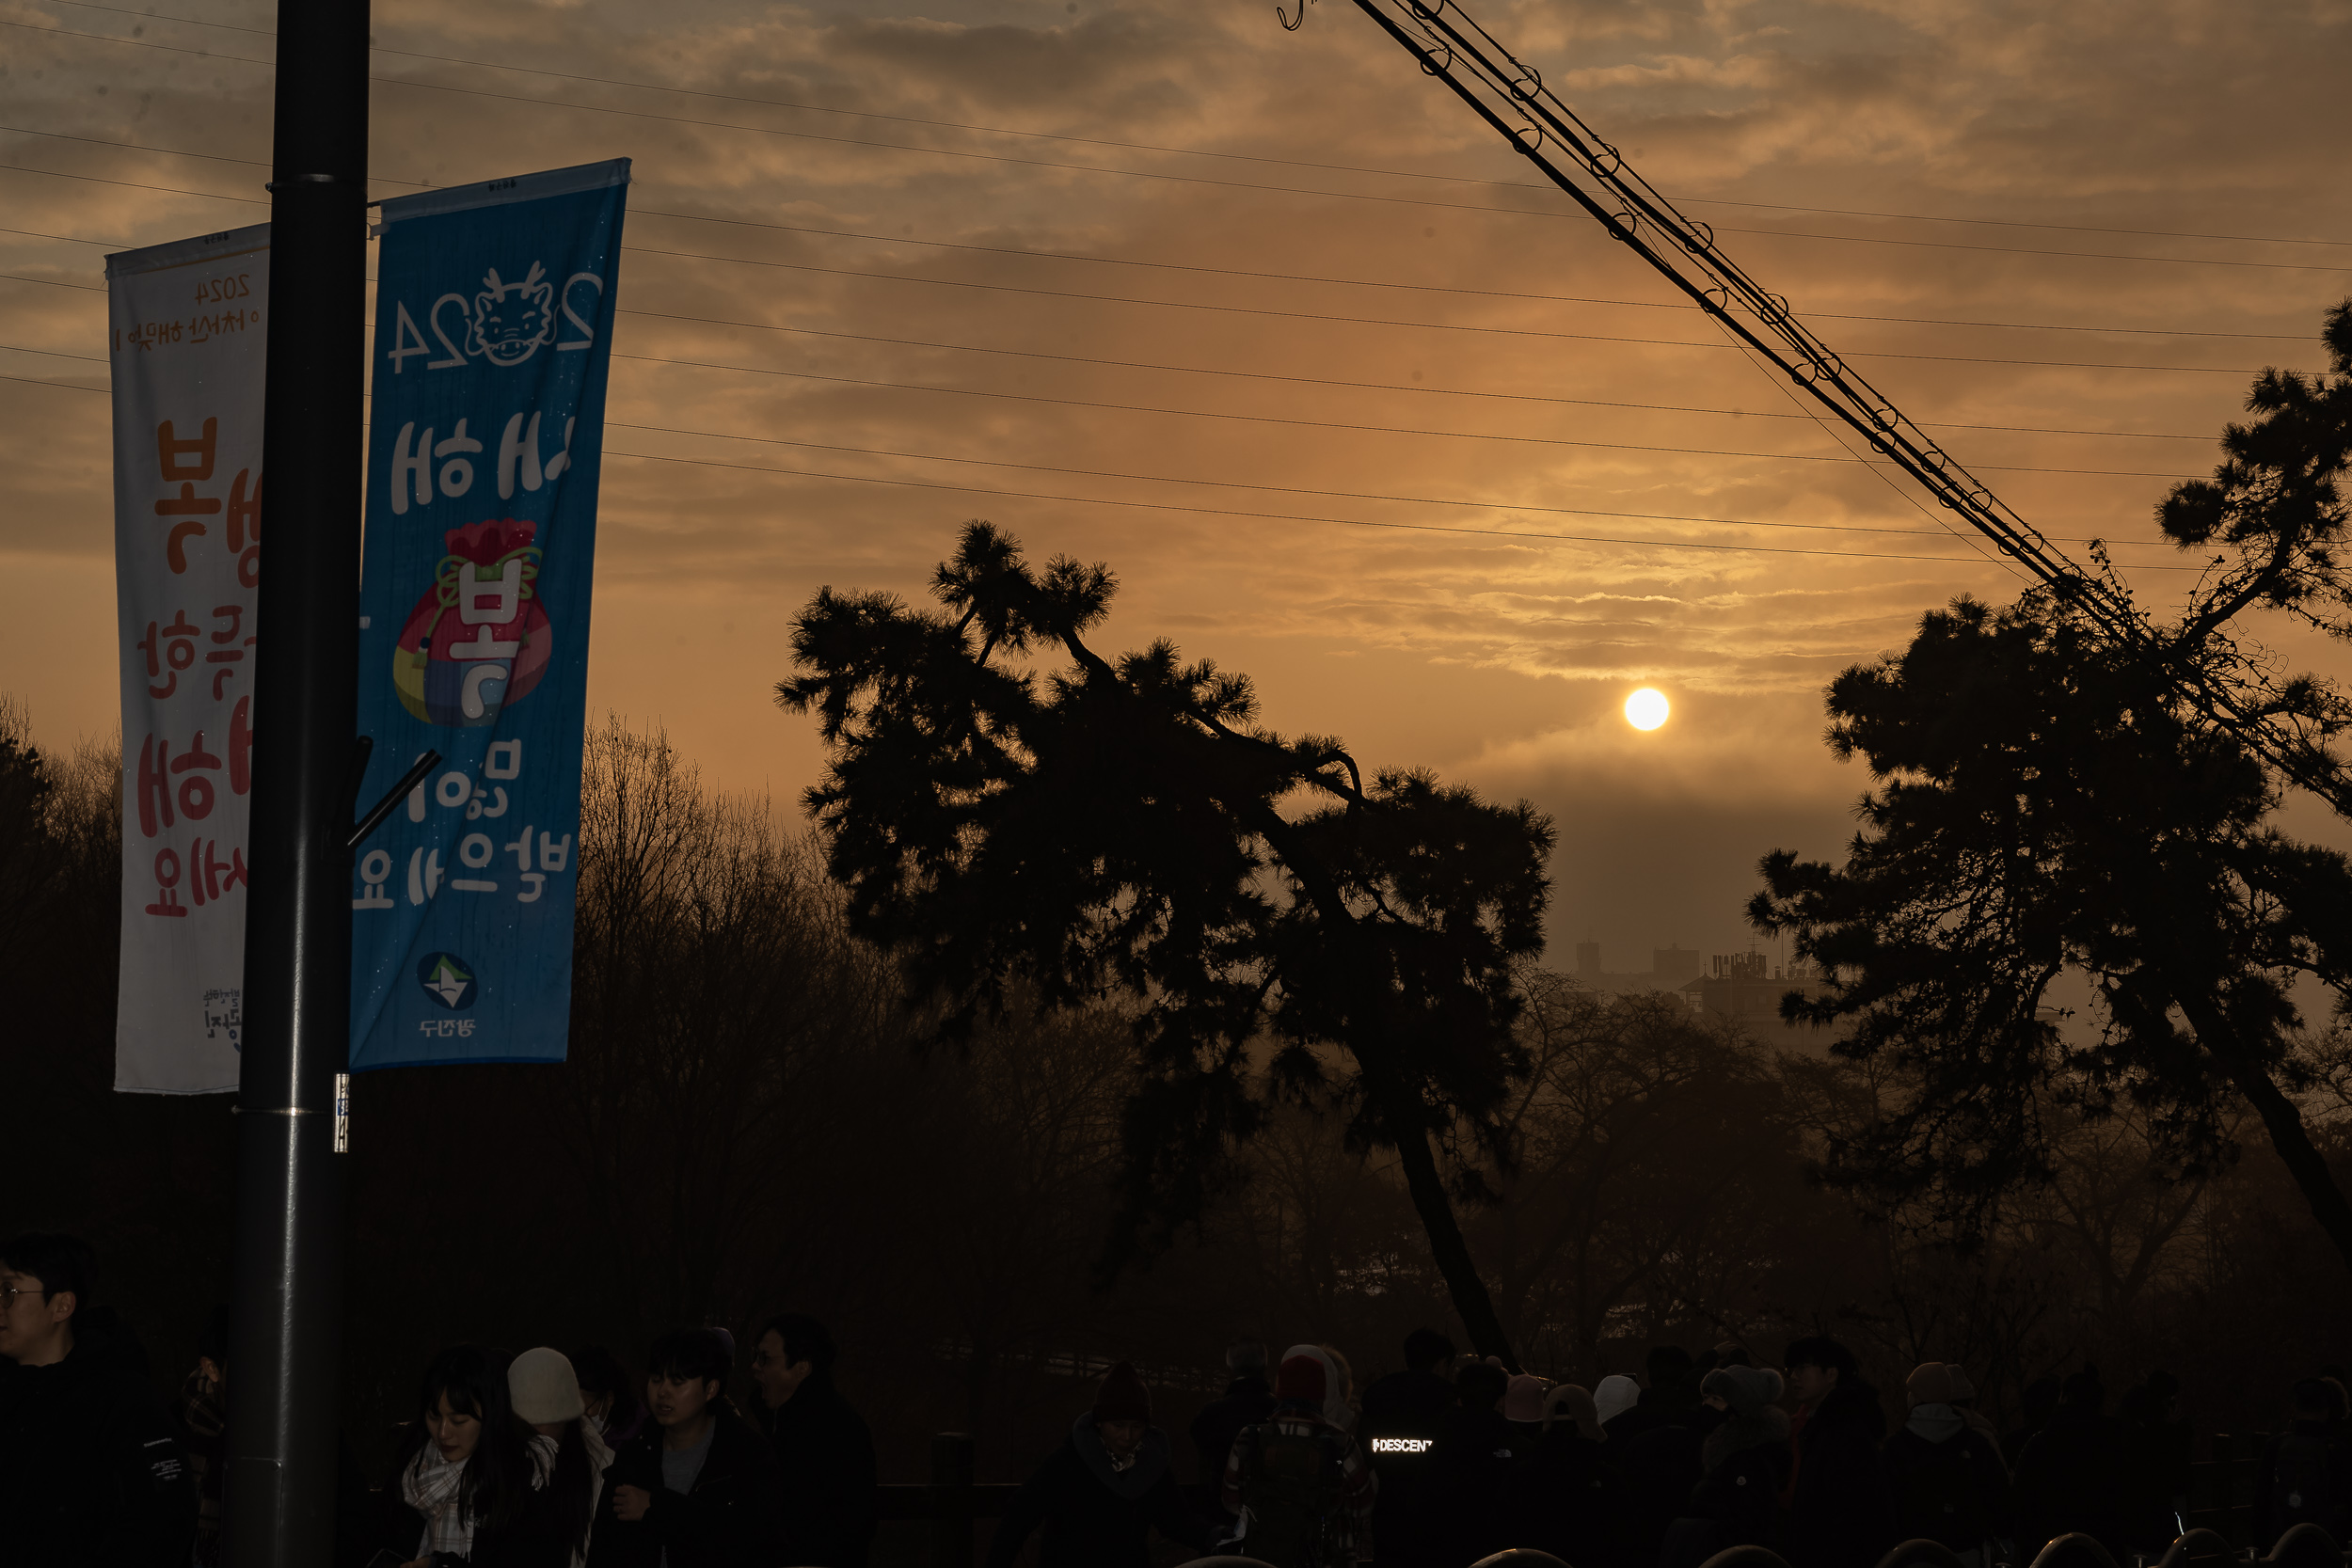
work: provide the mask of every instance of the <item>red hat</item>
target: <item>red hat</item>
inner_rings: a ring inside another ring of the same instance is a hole
[[[1279,1368],[1276,1390],[1277,1400],[1305,1402],[1321,1408],[1326,1400],[1327,1379],[1323,1363],[1313,1355],[1298,1354],[1285,1359]]]
[[[1098,1425],[1106,1421],[1132,1420],[1149,1423],[1152,1414],[1149,1391],[1131,1363],[1121,1360],[1112,1368],[1100,1385],[1093,1410],[1093,1418]]]

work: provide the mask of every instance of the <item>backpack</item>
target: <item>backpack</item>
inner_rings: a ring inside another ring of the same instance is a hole
[[[1324,1433],[1285,1433],[1278,1424],[1268,1423],[1248,1429],[1251,1441],[1240,1487],[1248,1520],[1245,1547],[1248,1556],[1278,1568],[1325,1568],[1344,1496],[1343,1455],[1339,1440]]]
[[[2280,1441],[2273,1475],[2271,1503],[2273,1524],[2278,1532],[2300,1522],[2313,1522],[2332,1534],[2340,1533],[2344,1521],[2342,1465],[2334,1444],[2323,1435],[2291,1432]]]

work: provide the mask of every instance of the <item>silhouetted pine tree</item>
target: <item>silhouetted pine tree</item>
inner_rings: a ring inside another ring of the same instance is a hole
[[[1528,805],[1496,806],[1421,772],[1385,771],[1370,781],[1332,737],[1284,738],[1257,726],[1251,683],[1205,661],[1185,666],[1167,641],[1110,661],[1085,643],[1115,593],[1109,571],[1060,558],[1035,573],[1008,535],[975,522],[934,578],[941,611],[912,610],[889,595],[818,594],[795,627],[796,677],[777,687],[782,706],[818,715],[833,752],[826,779],[807,794],[857,930],[900,957],[919,995],[942,1007],[942,1035],[954,1039],[1025,995],[1050,1009],[1121,993],[1136,1000],[1137,1084],[1124,1120],[1126,1216],[1106,1260],[1114,1266],[1200,1215],[1275,1095],[1327,1100],[1349,1110],[1354,1146],[1393,1148],[1459,1316],[1482,1353],[1513,1355],[1463,1238],[1434,1143],[1463,1137],[1490,1160],[1507,1154],[1496,1114],[1526,1059],[1514,1035],[1513,961],[1540,950],[1552,828]],[[1011,662],[1033,652],[1070,660],[1043,674]],[[1480,1186],[1473,1163],[1454,1169],[1455,1192]],[[1263,1041],[1272,1052],[1261,1073],[1248,1053]]]
[[[2352,1212],[2303,1117],[2307,1094],[2343,1071],[2344,1037],[2311,1029],[2294,993],[2306,981],[2329,990],[2340,1019],[2352,993],[2352,861],[2286,837],[2274,824],[2286,784],[2183,694],[2195,680],[2227,682],[2244,707],[2296,721],[2318,750],[2352,711],[2328,683],[2238,657],[2234,618],[2268,607],[2338,636],[2352,635],[2352,584],[2341,557],[2348,514],[2341,484],[2352,448],[2352,304],[2331,311],[2325,334],[2333,377],[2267,371],[2254,383],[2251,424],[2230,426],[2215,480],[2177,485],[2158,519],[2180,546],[2216,552],[2183,617],[2137,650],[2118,647],[2040,591],[1999,611],[1965,598],[1928,617],[1902,656],[1845,671],[1829,688],[1830,744],[1841,758],[1864,757],[1879,784],[1861,802],[1862,829],[1843,867],[1768,855],[1750,918],[1837,973],[1835,993],[1810,1005],[1787,998],[1788,1015],[1855,1020],[1840,1053],[1898,1068],[1900,1086],[1880,1118],[1831,1142],[1826,1170],[1838,1182],[1929,1205],[1968,1227],[2006,1191],[2052,1174],[2041,1115],[2046,1101],[2098,1114],[2125,1099],[2144,1114],[2159,1152],[2180,1175],[2208,1172],[2233,1147],[2223,1123],[2236,1098],[2251,1106],[2334,1243],[2352,1264]],[[2070,969],[2089,974],[2098,1000],[2098,1038],[2068,1042],[2049,1006],[2052,984]]]

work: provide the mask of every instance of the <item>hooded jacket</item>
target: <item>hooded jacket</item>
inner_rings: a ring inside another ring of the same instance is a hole
[[[135,1342],[102,1317],[77,1313],[75,1347],[60,1363],[26,1367],[0,1359],[0,1568],[46,1568],[66,1562],[95,1568],[177,1568],[192,1552],[197,1508],[195,1480],[169,1418],[149,1386],[145,1360]]]
[[[802,1568],[864,1568],[878,1518],[877,1466],[871,1431],[834,1386],[830,1368],[814,1368],[781,1408],[770,1413],[768,1426],[780,1474],[784,1561]]]
[[[662,1428],[652,1422],[621,1446],[607,1471],[588,1558],[589,1568],[657,1568],[667,1553],[667,1568],[770,1568],[784,1560],[783,1480],[773,1449],[728,1404],[714,1402],[712,1444],[690,1492],[681,1495],[665,1489],[662,1468]],[[632,1522],[617,1517],[617,1490],[626,1484],[646,1490],[653,1500],[642,1519]]]
[[[1897,1532],[1902,1539],[1931,1538],[1956,1552],[1979,1548],[1987,1539],[2007,1533],[2010,1511],[2010,1481],[1997,1446],[1948,1404],[1931,1403],[1915,1407],[1905,1426],[1886,1441],[1884,1459],[1896,1513]]]
[[[1150,1428],[1132,1465],[1116,1471],[1090,1413],[1077,1418],[1066,1442],[1032,1474],[1010,1501],[992,1539],[986,1560],[988,1568],[1010,1568],[1030,1534],[1044,1526],[1037,1568],[1146,1568],[1149,1532],[1154,1528],[1170,1539],[1205,1553],[1219,1531],[1186,1506],[1174,1482],[1168,1438],[1159,1428]]]
[[[1786,1412],[1769,1404],[1749,1413],[1729,1415],[1706,1439],[1702,1448],[1702,1479],[1692,1494],[1690,1513],[1730,1527],[1722,1546],[1753,1544],[1769,1545],[1777,1534],[1777,1499],[1787,1481],[1790,1425]]]
[[[1795,1472],[1788,1524],[1789,1557],[1794,1568],[1870,1568],[1895,1542],[1893,1512],[1880,1449],[1886,1429],[1877,1394],[1867,1384],[1840,1382],[1805,1418],[1795,1443]]]
[[[1665,1568],[1694,1568],[1721,1551],[1744,1544],[1778,1549],[1781,1540],[1777,1500],[1786,1484],[1789,1460],[1789,1424],[1786,1414],[1772,1405],[1728,1413],[1707,1436],[1699,1449],[1701,1478],[1666,1532],[1658,1559]]]

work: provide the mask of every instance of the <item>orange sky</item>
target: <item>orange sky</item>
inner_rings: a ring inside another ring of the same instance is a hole
[[[590,705],[664,724],[716,782],[794,799],[820,763],[807,725],[771,707],[793,613],[819,583],[914,593],[962,518],[988,515],[1032,547],[1109,562],[1126,585],[1105,643],[1161,636],[1256,676],[1274,725],[1342,734],[1367,765],[1417,764],[1553,811],[1562,828],[1555,940],[1602,939],[1612,968],[1646,968],[1653,944],[1735,948],[1756,855],[1775,845],[1834,852],[1864,777],[1821,750],[1819,689],[1843,664],[1900,646],[1920,611],[1963,592],[2006,599],[2019,585],[1865,464],[1517,159],[1343,0],[1287,36],[1260,0],[980,0],[775,6],[384,0],[376,8],[375,195],[627,154],[636,160],[613,363]],[[2170,480],[2202,473],[2255,366],[2314,366],[2321,312],[2351,292],[2352,4],[1728,1],[1656,5],[1479,0],[1474,11],[1832,343],[2055,540],[2111,539],[2142,597],[2162,605],[2186,582],[2150,515]],[[116,723],[107,409],[104,387],[102,254],[265,217],[272,9],[226,0],[157,0],[156,9],[13,0],[1,4],[0,448],[11,481],[0,533],[13,604],[0,647],[40,739],[68,742]],[[1637,683],[1669,692],[1673,721],[1642,736],[1616,710]]]

